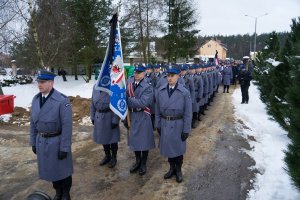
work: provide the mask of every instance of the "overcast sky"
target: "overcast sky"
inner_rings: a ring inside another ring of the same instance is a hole
[[[269,33],[273,31],[279,32],[282,31],[290,31],[291,19],[293,18],[300,17],[300,0],[193,0],[198,7],[197,12],[200,18],[197,28],[201,30],[200,35],[212,35],[221,34],[225,35],[246,34],[246,33],[253,34],[255,26],[255,18],[246,17],[245,14],[256,17],[269,13],[265,16],[259,17],[257,21],[257,33]]]

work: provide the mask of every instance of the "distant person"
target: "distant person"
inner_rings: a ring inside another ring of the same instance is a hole
[[[244,103],[248,104],[249,100],[249,96],[248,92],[250,84],[250,82],[252,78],[251,74],[248,69],[247,71],[245,65],[241,65],[241,69],[240,73],[238,77],[241,88],[242,97],[242,101],[241,104],[245,104]]]
[[[117,159],[118,143],[120,140],[119,117],[111,110],[109,106],[110,102],[110,96],[108,93],[101,91],[95,89],[96,84],[93,89],[90,110],[90,115],[92,122],[94,126],[93,135],[93,140],[98,144],[102,144],[104,149],[105,157],[100,161],[99,165],[102,166],[108,164],[108,168],[114,168],[117,163]]]
[[[222,74],[222,78],[224,87],[223,89],[223,93],[225,93],[225,90],[228,94],[229,92],[229,88],[231,81],[233,77],[233,75],[231,67],[229,67],[229,63],[228,65],[227,63],[223,69]]]
[[[60,72],[61,76],[62,75],[64,83],[66,80],[67,82],[66,75],[67,73],[66,72],[63,68]]]
[[[30,143],[33,153],[37,155],[37,160],[39,176],[41,180],[51,181],[56,192],[54,199],[58,200],[59,199],[70,200],[70,191],[72,184],[72,177],[73,169],[71,145],[72,141],[72,110],[70,102],[67,96],[59,92],[53,88],[55,74],[45,70],[40,70],[37,78],[39,93],[33,97],[32,104],[32,108],[30,118]]]

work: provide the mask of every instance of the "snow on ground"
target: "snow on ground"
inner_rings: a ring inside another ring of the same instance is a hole
[[[92,88],[96,81],[93,76],[89,83],[86,83],[83,78],[79,76],[77,81],[74,80],[74,76],[66,76],[67,78],[67,82],[63,81],[61,76],[56,76],[54,82],[54,88],[61,92],[62,93],[68,96],[74,96],[74,97],[78,95],[81,97],[86,98],[91,98],[92,92]],[[27,109],[31,106],[31,102],[34,95],[36,95],[39,91],[37,85],[36,78],[34,78],[34,80],[32,84],[21,85],[17,85],[10,87],[4,87],[2,88],[5,95],[12,95],[16,96],[15,100],[14,101],[14,106],[22,107]]]
[[[241,104],[241,93],[240,89],[236,89],[233,94],[232,98],[236,120],[241,120],[246,125],[243,126],[237,123],[238,131],[246,138],[249,136],[253,136],[256,141],[249,140],[252,150],[246,152],[257,162],[254,168],[259,171],[256,176],[256,180],[254,180],[254,189],[249,192],[249,200],[293,200],[300,199],[300,194],[292,184],[292,182],[285,170],[286,166],[284,160],[284,150],[286,150],[290,141],[287,136],[287,132],[282,129],[275,121],[270,120],[266,112],[265,106],[259,98],[259,92],[256,86],[252,84],[249,89],[249,95],[250,99],[249,104]],[[249,129],[244,127],[247,126]]]

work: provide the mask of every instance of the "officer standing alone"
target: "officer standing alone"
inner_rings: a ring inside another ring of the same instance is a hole
[[[167,77],[168,83],[163,85],[158,89],[157,93],[159,97],[156,103],[155,122],[155,126],[157,130],[160,135],[159,142],[160,154],[168,158],[168,161],[170,165],[170,169],[164,176],[165,179],[169,179],[174,175],[176,175],[176,180],[179,184],[183,179],[181,170],[183,162],[183,155],[186,150],[186,140],[188,137],[191,130],[192,114],[192,101],[190,93],[182,84],[178,83],[179,76],[180,70],[178,66],[170,66],[167,72]]]
[[[30,144],[32,147],[32,151],[37,155],[38,169],[40,179],[52,182],[53,186],[56,191],[55,200],[70,200],[70,191],[72,183],[72,176],[73,170],[71,146],[72,136],[72,109],[68,97],[62,94],[53,88],[55,74],[48,71],[40,70],[37,78],[39,93],[33,97],[32,104],[32,108],[30,118]]]

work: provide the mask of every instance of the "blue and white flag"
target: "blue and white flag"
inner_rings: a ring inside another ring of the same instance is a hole
[[[110,109],[116,114],[123,120],[126,118],[127,112],[126,90],[126,86],[124,70],[122,51],[121,42],[120,31],[118,21],[118,17],[116,13],[110,22],[111,24],[111,29],[109,43],[106,53],[104,61],[97,81],[96,88],[102,91],[106,92],[110,94]]]
[[[97,82],[95,86],[96,89],[101,91],[108,92],[106,93],[110,94],[110,84],[111,86],[110,74],[111,68],[109,56],[109,46],[106,51],[105,57],[103,62],[101,68],[99,75],[97,79]]]

